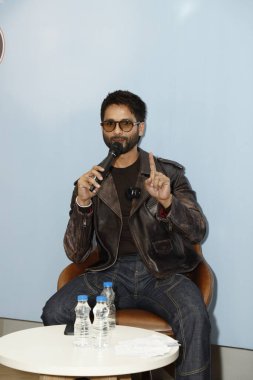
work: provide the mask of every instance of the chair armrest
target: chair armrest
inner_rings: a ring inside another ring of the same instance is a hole
[[[212,270],[211,269],[207,262],[206,262],[204,258],[203,261],[199,263],[199,265],[191,272],[186,275],[199,287],[197,288],[199,288],[203,298],[204,302],[207,307],[210,303],[212,298],[214,281],[213,276]]]
[[[205,305],[207,306],[211,303],[213,292],[214,282],[214,278],[213,273],[211,268],[205,259],[202,252],[202,248],[200,244],[195,244],[194,247],[195,252],[201,256],[202,260],[199,264],[193,271],[188,273],[187,275],[198,287],[199,288],[203,298]]]

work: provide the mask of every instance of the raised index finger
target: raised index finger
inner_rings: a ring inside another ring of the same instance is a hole
[[[149,154],[150,171],[150,177],[153,182],[156,172],[156,168],[153,154],[151,151]]]

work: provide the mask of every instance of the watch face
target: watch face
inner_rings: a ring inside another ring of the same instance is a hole
[[[0,64],[2,60],[4,55],[4,38],[2,30],[0,28]]]

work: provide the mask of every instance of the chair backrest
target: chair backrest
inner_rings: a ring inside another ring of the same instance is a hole
[[[58,280],[57,284],[57,288],[58,290],[74,278],[82,274],[89,268],[97,262],[99,258],[97,247],[96,247],[85,261],[80,263],[72,263],[65,267],[60,274]]]
[[[213,290],[213,286],[214,282],[212,270],[206,261],[203,256],[202,251],[200,244],[195,244],[194,248],[197,253],[202,256],[203,259],[197,267],[192,271],[186,274],[199,288],[203,297],[204,301],[207,306],[210,304],[212,298]],[[72,263],[63,269],[59,276],[57,285],[57,289],[59,289],[69,282],[69,281],[78,276],[84,273],[87,269],[93,265],[98,261],[99,257],[97,248],[95,248],[87,259],[82,263]]]

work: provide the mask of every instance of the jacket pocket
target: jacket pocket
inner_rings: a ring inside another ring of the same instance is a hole
[[[171,241],[171,240],[166,239],[164,240],[163,240],[152,242],[153,250],[154,248],[155,253],[162,256],[167,255],[173,251],[173,245]]]

